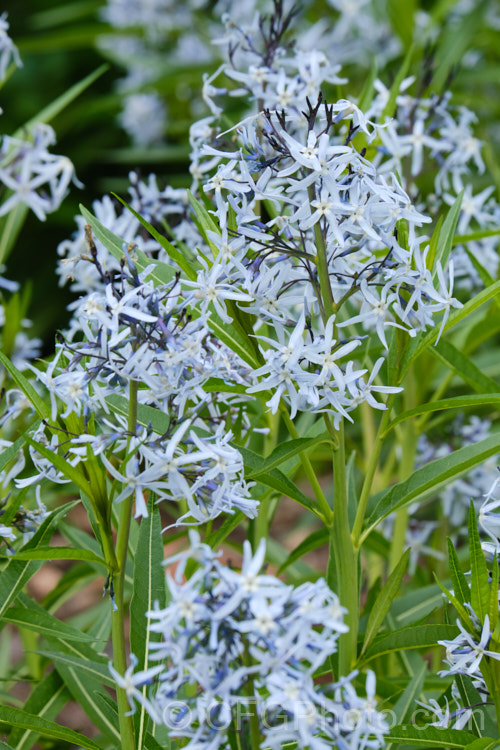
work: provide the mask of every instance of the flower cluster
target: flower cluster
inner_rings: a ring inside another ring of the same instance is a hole
[[[8,34],[9,24],[7,21],[7,13],[3,13],[0,17],[0,81],[5,81],[10,63],[13,62],[16,66],[21,67],[22,63],[16,46]]]
[[[66,195],[71,182],[81,187],[81,183],[76,178],[73,164],[67,157],[53,154],[47,149],[55,143],[55,133],[49,125],[42,123],[37,123],[30,129],[29,140],[5,135],[1,138],[0,153],[0,182],[8,189],[7,198],[0,206],[0,216],[7,214],[19,203],[24,204],[33,211],[40,220],[45,220],[47,214],[57,210]]]
[[[166,724],[171,737],[188,739],[187,748],[204,747],[217,748],[225,744],[232,730],[247,736],[256,729],[264,747],[281,748],[285,742],[296,742],[299,748],[328,748],[337,743],[347,747],[382,747],[387,726],[376,708],[374,675],[369,673],[366,684],[366,698],[359,697],[352,683],[354,673],[334,684],[317,686],[314,681],[314,673],[336,649],[337,638],[348,629],[343,622],[344,609],[323,579],[294,588],[261,571],[265,552],[264,542],[253,555],[249,542],[245,542],[241,571],[222,564],[214,552],[191,531],[189,552],[177,554],[168,561],[177,563],[176,577],[168,576],[170,601],[167,607],[148,612],[150,634],[161,634],[161,641],[149,639],[149,669],[134,675],[132,668],[124,678],[113,670],[117,684],[127,688],[132,707],[134,698],[144,705],[155,722]],[[187,581],[181,582],[187,566],[195,561],[200,565]],[[155,684],[147,697],[140,689],[151,682]]]
[[[45,372],[33,367],[33,371],[51,396],[51,422],[74,415],[83,417],[81,434],[67,436],[55,432],[49,438],[46,424],[42,424],[34,438],[56,450],[62,441],[71,464],[86,460],[88,449],[98,456],[113,479],[116,503],[132,496],[135,500],[137,516],[147,515],[147,495],[153,491],[159,500],[175,501],[184,512],[178,523],[186,519],[199,523],[215,518],[220,513],[241,510],[253,518],[258,504],[249,494],[249,485],[243,480],[243,458],[232,442],[231,423],[237,422],[240,435],[248,428],[247,422],[238,420],[242,405],[249,397],[229,392],[218,395],[219,388],[203,390],[209,380],[243,382],[248,368],[212,336],[207,324],[207,317],[193,306],[189,307],[177,274],[172,270],[170,283],[155,287],[149,276],[154,267],[148,266],[140,274],[124,248],[126,260],[119,272],[105,271],[97,257],[97,250],[90,237],[91,251],[86,263],[93,264],[103,288],[81,297],[76,307],[71,329],[59,344],[57,354]],[[30,452],[37,474],[16,481],[19,487],[39,482],[44,478],[59,482],[65,479],[34,446]],[[137,420],[133,429],[128,420],[127,396],[137,401]]]
[[[493,196],[494,186],[489,186],[475,193],[469,181],[466,185],[464,179],[484,172],[485,167],[482,155],[482,142],[473,134],[477,116],[464,105],[454,105],[450,92],[425,96],[422,92],[431,81],[433,61],[430,57],[425,63],[421,81],[411,76],[402,82],[393,112],[387,113],[389,91],[379,79],[375,81],[376,94],[366,115],[384,125],[377,132],[375,163],[381,173],[395,171],[401,176],[405,188],[423,211],[429,212],[452,205],[458,196],[462,194],[457,231],[459,235],[481,233],[477,239],[473,238],[465,245],[460,244],[455,247],[453,255],[455,277],[461,288],[468,289],[480,286],[481,280],[471,256],[495,278],[498,268],[497,238],[495,234],[500,222],[500,206]],[[422,175],[430,171],[433,175],[434,191],[428,194],[422,188]],[[413,96],[410,92],[416,86],[420,92]]]

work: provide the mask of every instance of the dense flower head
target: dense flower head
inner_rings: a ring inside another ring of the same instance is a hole
[[[154,665],[135,682],[129,698],[138,697],[156,722],[166,724],[171,736],[188,740],[187,747],[217,748],[226,742],[232,726],[246,734],[249,730],[249,717],[253,714],[257,719],[264,747],[280,747],[284,741],[296,741],[299,747],[331,747],[338,741],[347,745],[356,738],[370,747],[380,747],[387,727],[376,709],[374,676],[370,673],[366,685],[367,698],[359,698],[352,684],[353,674],[335,684],[318,687],[313,680],[314,673],[336,649],[339,635],[348,629],[343,621],[345,610],[323,579],[294,588],[262,570],[265,552],[264,542],[253,554],[249,542],[245,542],[241,571],[220,562],[220,555],[201,542],[196,532],[190,532],[190,550],[173,556],[166,563],[177,563],[176,574],[167,576],[170,600],[166,608],[148,612],[150,633],[161,634],[161,641],[149,640],[149,664]],[[139,686],[154,682],[146,701],[139,698]],[[198,566],[189,579],[183,580],[188,564],[192,567],[194,561]]]
[[[204,387],[210,379],[243,383],[248,377],[248,367],[211,335],[205,316],[186,306],[187,302],[175,271],[169,284],[157,286],[148,278],[153,267],[148,266],[140,274],[125,249],[126,262],[119,273],[103,269],[94,246],[91,251],[103,291],[91,292],[79,300],[71,330],[61,339],[54,358],[45,371],[29,365],[50,396],[52,424],[73,414],[84,419],[82,433],[68,437],[55,431],[49,438],[46,423],[39,427],[34,439],[55,451],[64,442],[68,459],[73,465],[86,459],[89,450],[99,456],[113,481],[112,495],[117,503],[128,497],[135,499],[136,516],[147,515],[147,498],[152,491],[159,501],[167,500],[184,507],[184,513],[175,522],[200,523],[214,518],[222,512],[233,513],[239,509],[252,518],[259,503],[249,495],[250,485],[244,480],[242,456],[233,442],[232,422],[237,423],[238,433],[244,435],[250,425],[240,409],[249,398],[243,394],[205,391]],[[49,479],[55,482],[65,481],[63,477],[32,445],[30,452],[36,471],[35,475],[16,480],[19,487]],[[131,388],[136,390],[138,405],[138,422],[132,435],[127,422],[127,398]]]
[[[41,221],[45,220],[47,214],[56,210],[66,195],[71,182],[81,187],[81,183],[76,178],[73,164],[67,157],[53,154],[48,150],[55,142],[55,133],[51,127],[43,123],[36,123],[31,129],[25,139],[4,135],[1,140],[0,151],[0,181],[8,190],[7,198],[0,206],[0,216],[7,214],[19,203],[23,203],[31,209]]]

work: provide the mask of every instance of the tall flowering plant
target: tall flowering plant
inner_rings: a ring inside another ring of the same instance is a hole
[[[4,344],[1,479],[5,493],[0,512],[3,565],[0,575],[0,623],[27,631],[34,687],[22,709],[9,700],[0,713],[10,747],[30,748],[39,734],[85,747],[136,748],[382,748],[389,744],[493,747],[498,740],[498,566],[490,585],[470,506],[471,580],[467,583],[451,540],[452,591],[427,579],[420,564],[426,555],[444,570],[444,528],[451,502],[457,509],[447,531],[459,541],[466,492],[483,483],[500,448],[490,422],[453,422],[464,447],[440,443],[427,423],[437,413],[499,405],[496,381],[474,361],[475,348],[498,331],[482,314],[500,288],[496,250],[499,210],[489,187],[473,195],[473,173],[486,171],[470,113],[441,91],[429,93],[431,58],[427,56],[420,81],[408,76],[408,58],[389,89],[373,74],[359,97],[327,93],[346,85],[338,60],[327,55],[331,34],[317,24],[298,33],[297,10],[275,0],[268,11],[226,21],[217,43],[227,58],[203,83],[202,93],[210,114],[191,126],[191,190],[160,186],[157,178],[131,173],[128,199],[107,196],[81,211],[73,237],[59,244],[58,275],[75,293],[69,324],[57,334],[54,354],[43,362],[6,316]],[[61,201],[74,174],[70,162],[47,152],[53,133],[41,124],[30,141],[4,136],[0,177],[8,191],[0,215],[30,207],[41,220]],[[64,622],[53,612],[87,578],[103,577],[104,598],[90,618]],[[33,601],[23,589],[42,561],[54,559],[76,560],[44,602]],[[309,532],[293,550],[278,543],[273,530],[286,497],[298,504]],[[69,697],[79,702],[99,734],[97,741],[53,721]],[[438,643],[446,646],[448,667],[434,678],[423,655]],[[496,506],[489,495],[479,514],[494,541]],[[441,588],[459,613],[458,625],[447,620]],[[84,507],[87,530],[70,522],[75,505]],[[315,549],[323,553],[316,569],[301,558]],[[109,18],[121,19],[122,5],[109,3]],[[457,376],[477,393],[456,391]],[[223,558],[229,547],[237,551],[237,562]],[[56,528],[63,544],[49,545]]]

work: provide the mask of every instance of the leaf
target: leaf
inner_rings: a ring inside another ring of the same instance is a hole
[[[39,649],[36,653],[47,658],[52,662],[61,666],[67,666],[88,677],[93,678],[99,682],[112,688],[117,687],[109,671],[108,661],[94,652],[94,659],[84,657],[74,654],[70,654],[63,651],[55,650]],[[77,653],[79,649],[74,649]],[[100,658],[100,662],[95,660]]]
[[[204,239],[207,243],[215,256],[218,254],[219,250],[215,244],[211,240],[208,234],[208,230],[220,235],[221,233],[220,229],[211,217],[204,205],[199,201],[195,197],[189,189],[188,191],[188,199],[195,213],[196,223]]]
[[[407,745],[426,747],[435,750],[438,748],[462,748],[467,746],[470,742],[474,740],[474,735],[462,730],[448,729],[431,726],[420,727],[416,725],[399,725],[392,728],[386,738],[392,742]]]
[[[262,355],[256,353],[255,345],[249,337],[247,333],[234,317],[230,325],[222,321],[213,310],[207,320],[207,325],[222,343],[226,344],[231,350],[254,369],[258,368],[262,363]]]
[[[137,404],[137,420],[139,424],[148,427],[150,424],[152,428],[157,434],[163,435],[167,432],[171,424],[169,416],[165,413],[154,407],[144,404]],[[129,403],[127,398],[118,394],[113,394],[106,396],[106,402],[118,413],[124,416],[128,416],[129,412]]]
[[[481,737],[476,739],[470,744],[466,746],[467,750],[492,750],[495,748],[499,748],[500,744],[498,739],[493,739],[489,737]]]
[[[312,512],[317,516],[323,520],[323,516],[315,505],[313,501],[306,496],[287,476],[278,469],[273,469],[272,471],[263,473],[259,472],[256,476],[256,481],[275,490],[283,495],[288,497],[294,500]],[[239,445],[239,450],[242,455],[246,471],[252,472],[255,468],[260,466],[262,458],[252,451]]]
[[[410,410],[403,412],[390,422],[382,436],[383,438],[397,425],[407,420],[425,413],[451,409],[461,410],[471,406],[478,408],[485,405],[500,405],[500,396],[496,393],[487,393],[483,395],[476,395],[452,397],[447,399],[438,400],[422,404]]]
[[[453,593],[448,590],[439,580],[434,571],[434,577],[438,585],[448,600],[453,606],[459,615],[461,619],[464,626],[470,629],[470,617],[469,612],[459,600],[455,597]]]
[[[308,438],[299,438],[280,443],[267,458],[256,458],[252,457],[253,467],[248,473],[248,478],[256,478],[259,474],[271,471],[300,453],[320,443],[331,442],[331,437],[326,432],[316,437]]]
[[[47,674],[34,688],[24,706],[24,710],[46,719],[54,719],[68,700],[70,696],[56,670]],[[18,728],[14,728],[9,736],[9,741],[15,746],[16,750],[29,750],[36,741],[38,733]]]
[[[393,600],[397,594],[400,588],[403,576],[408,564],[410,549],[407,549],[394,569],[388,579],[385,585],[380,592],[369,615],[362,648],[360,658],[364,654],[370,644],[376,635],[385,618]]]
[[[422,689],[428,669],[427,663],[423,659],[419,671],[413,677],[404,691],[395,704],[392,709],[392,716],[398,724],[409,718],[410,712]]]
[[[491,456],[498,454],[499,446],[499,439],[497,435],[493,435],[477,443],[466,446],[446,456],[431,462],[416,470],[405,480],[391,487],[380,496],[377,504],[368,522],[368,529],[363,533],[363,538],[393,511],[406,505],[413,501],[420,500],[435,494],[452,479],[462,476],[475,466],[483,462]]]
[[[114,713],[110,711],[106,703],[100,701],[99,697],[104,695],[104,691],[99,682],[91,677],[86,672],[65,664],[60,660],[55,660],[55,667],[75,701],[81,706],[94,725],[107,736],[119,742],[120,736],[118,718]],[[57,648],[57,641],[52,644]]]
[[[427,254],[426,261],[426,266],[431,272],[435,265],[435,260],[438,248],[439,238],[444,218],[444,216],[440,215],[435,226],[434,230],[429,243],[429,250]]]
[[[14,381],[26,396],[37,412],[41,419],[48,418],[50,415],[50,408],[43,400],[33,386],[27,379],[4,354],[0,350],[0,364],[2,364],[8,372]]]
[[[394,631],[376,638],[372,643],[364,655],[363,664],[376,657],[393,652],[398,652],[405,649],[429,648],[435,646],[439,640],[452,640],[459,632],[457,627],[452,625],[432,624],[433,625],[412,626]]]
[[[374,94],[374,83],[377,77],[377,65],[376,60],[373,60],[369,74],[366,78],[357,102],[358,106],[362,111],[366,111],[370,106],[373,100]]]
[[[149,650],[150,642],[161,642],[161,634],[150,632],[146,613],[158,604],[161,609],[166,606],[166,585],[163,564],[164,554],[160,513],[153,494],[151,494],[148,503],[148,516],[141,520],[136,556],[134,562],[134,571],[133,592],[130,607],[130,649],[138,660],[137,670],[146,670],[151,666]],[[137,748],[142,746],[149,718],[145,709],[142,705],[134,716],[134,722]],[[143,686],[142,691],[146,698],[148,686]]]
[[[485,375],[469,357],[460,351],[450,342],[445,339],[441,339],[435,346],[431,347],[429,351],[448,366],[478,393],[494,394],[498,393],[498,384],[491,378]]]
[[[59,620],[48,612],[29,609],[22,607],[10,607],[2,616],[2,620],[18,627],[22,627],[33,631],[45,637],[61,638],[79,641],[94,641],[92,637],[82,632],[68,624]]]
[[[19,560],[54,560],[58,559],[67,560],[82,560],[95,563],[101,565],[106,568],[108,567],[106,561],[102,558],[89,550],[83,549],[78,549],[67,547],[62,547],[40,546],[35,549],[29,550],[21,550],[13,555],[13,558]]]
[[[499,585],[499,565],[497,553],[495,551],[492,568],[492,579],[490,589],[490,593],[489,616],[491,632],[494,633],[497,626],[499,615],[498,597]]]
[[[205,539],[205,543],[209,545],[213,549],[217,549],[223,543],[230,533],[240,526],[243,522],[247,520],[245,515],[240,510],[233,515],[227,517],[219,528],[211,532]]]
[[[394,31],[401,39],[405,49],[411,44],[413,37],[414,17],[416,10],[416,0],[388,0],[387,5],[387,12]]]
[[[92,501],[93,497],[90,485],[83,473],[81,467],[77,468],[73,467],[69,462],[57,453],[27,436],[25,440],[41,454],[41,455],[49,460],[57,470],[61,472],[65,477],[71,481]]]
[[[137,212],[125,201],[119,196],[114,193],[111,194],[124,205],[147,230],[151,235],[162,247],[170,257],[186,275],[189,279],[193,280],[197,278],[197,273],[192,259],[186,259],[180,251],[165,237],[159,232],[145,219]]]
[[[15,243],[25,221],[29,211],[28,205],[18,202],[9,213],[5,216],[0,217],[0,264],[5,263]]]
[[[481,623],[484,623],[485,618],[489,611],[490,594],[489,585],[489,577],[485,558],[482,549],[476,519],[476,513],[472,499],[469,510],[469,530],[468,534],[469,544],[471,570],[470,577],[470,600],[472,608],[479,618]]]
[[[495,280],[488,271],[479,261],[474,254],[469,249],[465,248],[465,250],[470,261],[484,285],[487,287],[494,283]],[[497,298],[495,301],[498,307],[500,307],[500,302]],[[500,234],[500,230],[494,233],[496,234]]]
[[[100,240],[114,257],[120,261],[125,256],[123,246],[128,244],[103,225],[97,218],[82,205],[80,203],[80,210],[83,216],[91,227],[92,231],[96,238]],[[137,248],[134,249],[130,256],[140,272],[150,265],[152,269],[148,276],[159,285],[171,283],[175,276],[175,269],[167,264],[153,261]]]
[[[500,235],[500,227],[499,229],[489,230],[481,230],[464,235],[455,235],[453,239],[453,245],[464,244],[471,241],[478,241],[487,238]],[[487,270],[480,264],[475,255],[466,249],[468,255],[476,270],[482,269],[485,274],[485,278],[489,278],[491,280],[487,283],[492,283],[493,279]]]
[[[466,579],[461,569],[457,554],[455,550],[454,544],[449,537],[447,540],[448,545],[450,573],[452,582],[452,588],[457,599],[461,604],[470,603],[470,589]]]
[[[409,70],[414,50],[414,45],[412,44],[408,49],[404,59],[391,87],[388,99],[380,118],[380,122],[384,123],[388,116],[390,118],[394,117],[396,106],[396,100],[399,95],[402,82],[407,77]]]
[[[79,82],[75,84],[64,93],[44,108],[36,115],[28,121],[15,132],[14,138],[22,138],[26,130],[38,122],[49,123],[74,100],[111,67],[107,64],[103,64]]]
[[[468,724],[471,726],[473,732],[480,738],[485,734],[490,735],[498,734],[498,729],[494,720],[490,717],[488,706],[484,705],[481,695],[474,686],[471,678],[467,675],[458,673],[455,677],[455,682],[459,690],[462,701],[463,707],[472,706],[473,708]],[[478,713],[480,717],[480,721],[478,721]]]
[[[37,561],[20,561],[22,560],[11,559],[0,574],[0,619],[8,608],[15,600],[17,596],[25,584],[40,567],[41,563]],[[77,502],[72,502],[66,504],[55,510],[44,520],[33,536],[20,550],[24,551],[35,548],[42,543],[49,540],[52,533],[55,522],[77,504]]]
[[[438,248],[434,265],[433,274],[435,278],[437,274],[438,263],[440,262],[443,270],[445,269],[452,248],[453,238],[457,225],[459,216],[464,193],[464,188],[459,194],[450,208],[443,222],[439,235]]]
[[[38,716],[19,709],[6,706],[0,706],[0,722],[3,722],[12,727],[17,727],[34,731],[43,736],[62,740],[71,744],[90,750],[102,750],[102,748],[91,740],[79,733]]]
[[[277,573],[279,575],[287,568],[306,554],[328,543],[330,537],[330,533],[328,527],[322,527],[312,533],[292,551],[281,565]]]

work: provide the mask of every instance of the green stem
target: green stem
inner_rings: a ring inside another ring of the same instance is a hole
[[[338,428],[339,446],[333,453],[334,485],[334,520],[331,528],[338,592],[341,604],[348,609],[345,621],[349,628],[348,632],[339,637],[339,676],[345,676],[349,674],[357,658],[357,643],[359,612],[358,570],[358,557],[352,541],[348,516],[348,503],[345,464],[344,429],[342,420]]]
[[[326,245],[321,228],[319,220],[314,226],[314,233],[316,249],[316,262],[321,295],[324,312],[324,322],[329,319],[331,315],[335,313],[337,308],[333,298],[329,273]],[[311,202],[316,199],[314,186],[310,184],[308,191],[309,201]]]
[[[116,545],[115,550],[117,565],[117,571],[113,579],[117,611],[113,613],[112,622],[113,664],[118,673],[123,675],[127,667],[127,646],[125,632],[125,612],[124,591],[125,575],[131,522],[134,498],[131,496],[122,501],[120,508]],[[117,687],[117,699],[122,750],[135,750],[135,741],[132,717],[124,715],[130,712],[130,708],[125,690]],[[129,404],[128,429],[131,437],[135,432],[137,423],[137,383],[130,380],[129,391]]]

